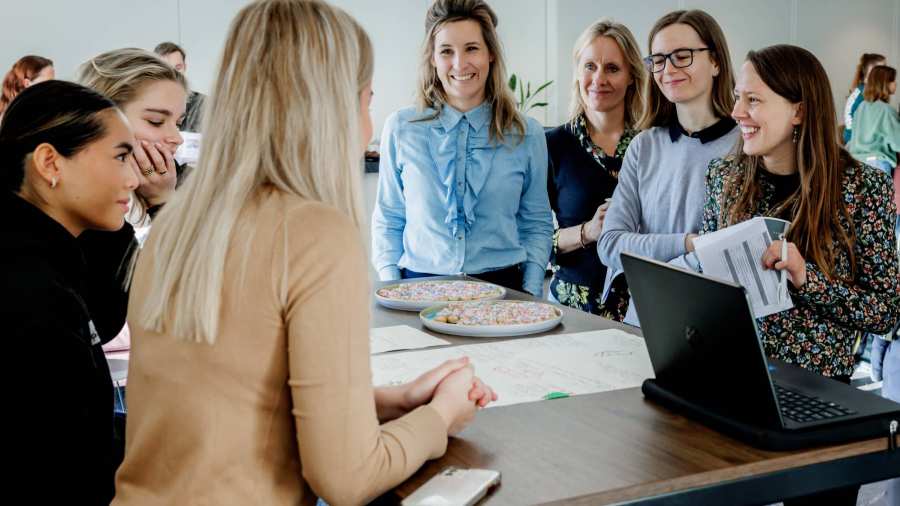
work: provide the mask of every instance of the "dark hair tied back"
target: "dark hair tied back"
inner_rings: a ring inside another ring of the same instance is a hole
[[[24,90],[12,101],[0,123],[0,170],[3,187],[17,193],[23,184],[27,157],[40,145],[46,143],[51,145],[64,157],[71,157],[105,133],[104,125],[97,113],[116,107],[114,103],[104,96],[86,87],[66,81],[53,80],[39,83]]]

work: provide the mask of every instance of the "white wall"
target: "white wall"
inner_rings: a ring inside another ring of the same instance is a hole
[[[572,64],[572,47],[579,34],[592,21],[601,17],[610,17],[630,27],[644,54],[648,54],[647,39],[651,27],[660,16],[671,10],[697,8],[707,11],[720,23],[726,36],[735,70],[739,68],[749,50],[779,43],[795,44],[810,50],[821,60],[829,76],[837,108],[841,112],[859,56],[864,52],[885,53],[891,66],[900,67],[900,0],[754,0],[647,0],[624,2],[613,0],[548,0],[549,9],[556,11],[554,24],[549,27],[551,41],[555,42],[548,49],[553,61],[550,66],[555,78],[567,85],[555,88],[549,117],[556,123],[564,121],[571,96]]]
[[[631,27],[644,53],[649,29],[660,15],[678,8],[703,8],[716,17],[725,31],[736,67],[749,49],[777,43],[793,43],[808,48],[820,58],[828,71],[838,107],[842,106],[858,57],[863,52],[883,52],[894,67],[900,66],[900,0],[693,0],[489,0],[500,18],[499,30],[506,52],[508,69],[535,84],[551,79],[556,82],[548,90],[550,108],[534,110],[532,115],[547,125],[558,124],[565,119],[571,92],[571,49],[576,37],[592,20],[608,15]],[[124,46],[151,48],[161,41],[170,39],[183,45],[188,53],[188,75],[194,88],[206,92],[212,81],[230,19],[249,0],[85,0],[30,0],[5,8],[0,33],[0,69],[8,68],[22,54],[35,53],[55,60],[59,78],[71,78],[78,64],[101,51]],[[427,0],[332,0],[356,17],[371,35],[376,50],[375,97],[372,108],[378,136],[383,120],[394,110],[412,103]]]

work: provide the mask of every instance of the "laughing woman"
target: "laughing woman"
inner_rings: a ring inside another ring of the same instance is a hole
[[[779,45],[751,52],[741,71],[735,90],[737,99],[732,115],[743,131],[736,155],[711,162],[707,177],[707,200],[703,215],[703,233],[711,232],[756,216],[773,216],[791,221],[786,261],[780,259],[781,241],[774,241],[761,260],[767,268],[787,271],[794,308],[757,320],[766,354],[849,384],[854,365],[852,346],[856,332],[885,333],[897,319],[900,290],[897,254],[894,244],[894,212],[891,183],[886,174],[857,162],[840,147],[834,127],[836,117],[828,78],[819,61],[809,51],[795,46]],[[785,502],[789,506],[801,504],[856,504],[857,487]]]
[[[553,224],[547,193],[547,145],[541,125],[520,115],[506,84],[504,60],[496,30],[497,16],[483,0],[436,0],[426,15],[426,37],[416,106],[400,110],[387,119],[382,136],[379,184],[372,221],[373,263],[382,280],[465,273],[538,296],[542,295],[544,276],[552,244]]]

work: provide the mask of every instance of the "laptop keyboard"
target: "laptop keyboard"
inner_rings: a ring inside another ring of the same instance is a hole
[[[811,397],[775,384],[775,389],[782,415],[787,418],[796,422],[805,423],[836,418],[856,414],[856,411],[848,409],[836,403],[819,398]]]

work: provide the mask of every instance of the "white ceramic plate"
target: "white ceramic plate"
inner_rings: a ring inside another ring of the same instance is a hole
[[[435,305],[447,303],[451,301],[433,300],[408,300],[394,299],[381,296],[378,292],[384,289],[394,287],[404,283],[397,283],[378,288],[374,292],[375,300],[381,305],[388,308],[393,309],[409,311],[420,311],[424,309]],[[499,294],[494,296],[485,297],[477,300],[481,301],[496,300],[503,299],[506,294],[506,289],[501,286],[489,283],[477,281],[465,280],[468,283],[476,283],[490,286],[499,290]],[[445,283],[458,282],[463,280],[431,280],[429,281],[411,281],[407,283],[422,283],[426,282],[433,283]]]
[[[448,303],[439,304],[422,310],[419,315],[424,326],[432,330],[446,334],[471,337],[504,337],[525,335],[543,332],[556,327],[562,320],[562,311],[553,305],[535,302],[550,307],[555,311],[557,317],[547,320],[534,323],[522,324],[494,325],[471,325],[453,324],[436,321],[432,318]],[[509,302],[526,302],[524,301],[505,301]]]

